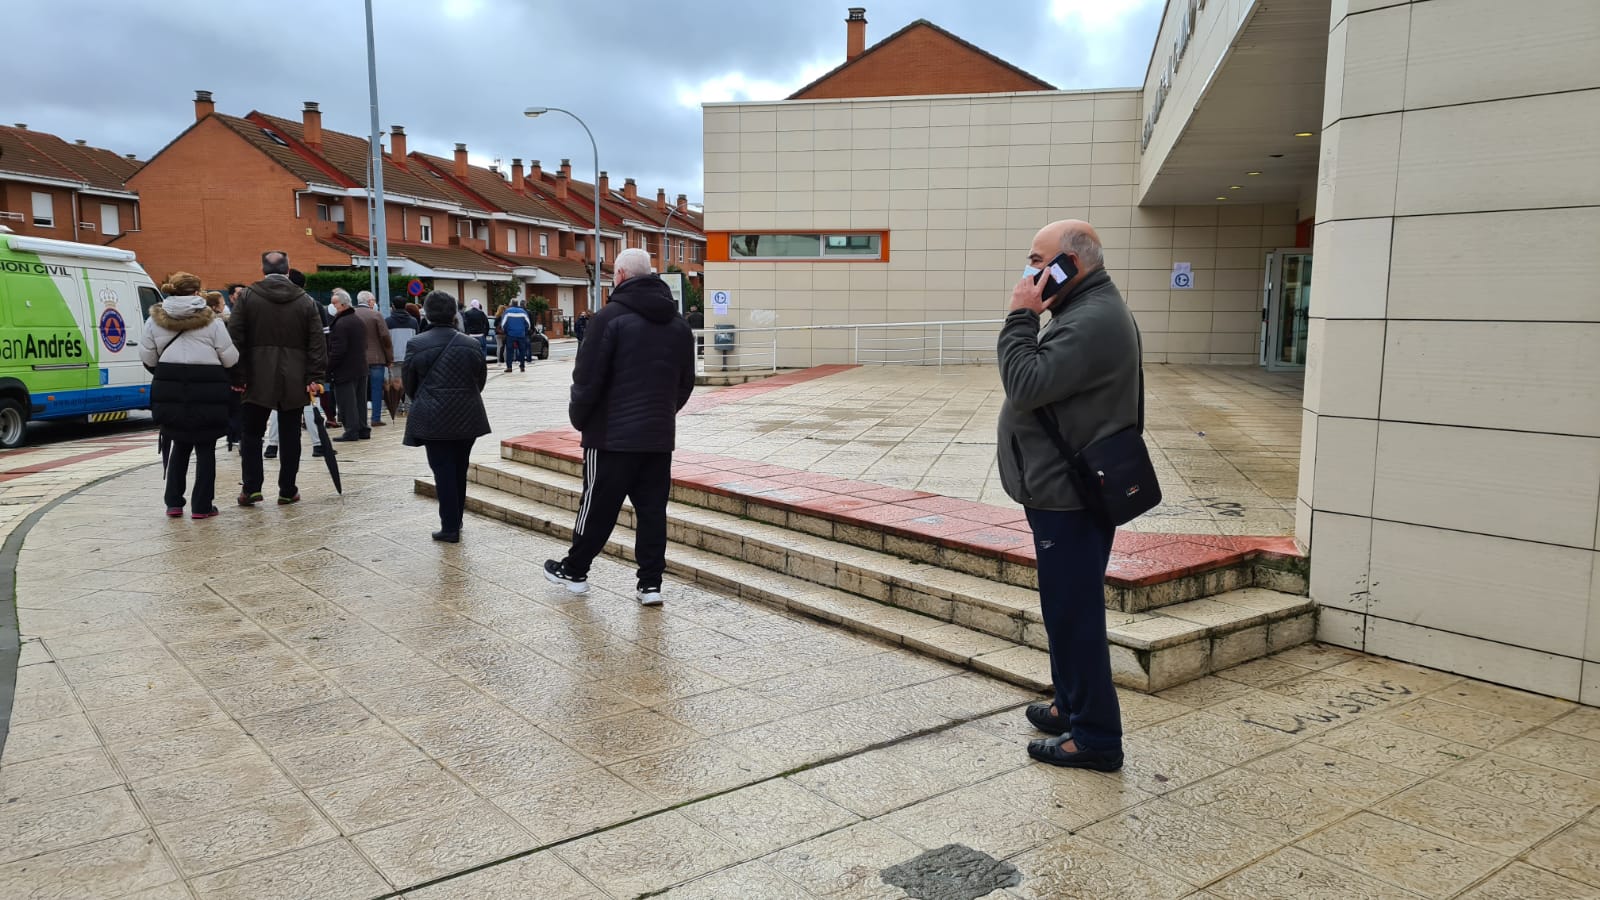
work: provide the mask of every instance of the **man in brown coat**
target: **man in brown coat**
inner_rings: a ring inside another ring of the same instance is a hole
[[[376,309],[376,297],[369,291],[361,291],[357,296],[356,315],[364,327],[366,335],[365,344],[368,373],[363,395],[370,406],[370,426],[383,426],[383,390],[388,377],[388,372],[394,361],[392,340],[385,319]],[[370,437],[370,427],[363,427],[361,437]]]
[[[288,279],[289,261],[286,252],[272,251],[262,254],[263,279],[247,288],[228,322],[228,331],[241,356],[240,366],[245,384],[242,409],[241,467],[244,484],[237,503],[245,507],[261,502],[264,477],[262,443],[270,413],[279,412],[281,454],[278,503],[287,504],[300,500],[296,484],[300,454],[299,427],[308,398],[320,392],[328,358],[316,301]]]

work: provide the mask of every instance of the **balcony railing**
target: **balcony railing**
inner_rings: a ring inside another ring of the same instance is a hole
[[[707,372],[774,371],[780,368],[813,365],[814,361],[788,361],[785,357],[829,357],[837,360],[843,351],[848,363],[867,365],[901,365],[934,366],[984,364],[996,362],[996,339],[1003,319],[984,319],[835,325],[754,327],[730,329],[701,329],[695,335],[704,341],[704,367]],[[820,338],[824,335],[844,335],[840,340]],[[725,343],[719,347],[719,336]]]

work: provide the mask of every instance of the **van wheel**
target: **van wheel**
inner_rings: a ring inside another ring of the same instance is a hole
[[[0,449],[11,449],[21,446],[24,442],[26,433],[25,428],[27,418],[21,405],[17,401],[10,399],[0,399]]]

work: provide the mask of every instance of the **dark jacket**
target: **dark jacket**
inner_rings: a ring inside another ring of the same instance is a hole
[[[1023,309],[1009,313],[998,338],[999,369],[1005,396],[998,423],[998,465],[1003,488],[1012,499],[1027,507],[1051,510],[1072,510],[1084,508],[1069,476],[1069,467],[1033,411],[1047,407],[1068,446],[1076,450],[1137,423],[1140,391],[1141,352],[1138,331],[1132,315],[1107,273],[1103,270],[1092,273],[1054,305],[1050,321],[1041,331],[1037,314]]]
[[[395,329],[410,329],[414,332],[420,331],[420,323],[418,319],[407,312],[402,308],[395,308],[385,320],[385,324],[391,331]]]
[[[269,276],[247,288],[228,323],[228,332],[242,356],[240,365],[246,386],[243,401],[271,409],[299,410],[307,403],[306,385],[324,380],[327,363],[327,352],[317,302],[283,276]]]
[[[658,276],[650,275],[628,279],[614,289],[609,302],[593,316],[577,355],[568,414],[573,427],[581,431],[583,448],[628,452],[670,452],[675,449],[675,416],[688,400],[694,387],[695,361],[692,331],[678,312],[670,290]]]
[[[330,380],[336,383],[358,381],[366,377],[368,372],[366,350],[367,329],[354,308],[346,308],[335,315],[328,334],[328,375]]]
[[[412,402],[403,441],[408,446],[419,446],[431,441],[468,440],[490,433],[491,429],[481,397],[487,374],[481,347],[475,339],[469,338],[447,325],[434,325],[432,329],[410,341],[402,369],[403,389]]]
[[[486,334],[489,329],[489,320],[487,314],[478,308],[469,308],[462,315],[465,333],[472,335],[479,335]]]
[[[704,317],[701,311],[697,308],[691,310],[686,317],[686,322],[692,329],[699,330],[704,328]]]

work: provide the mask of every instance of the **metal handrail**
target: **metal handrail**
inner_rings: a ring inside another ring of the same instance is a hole
[[[979,326],[999,326],[1005,319],[937,320],[914,322],[862,323],[797,326],[753,326],[737,328],[706,328],[695,331],[697,337],[706,338],[707,369],[711,368],[712,352],[721,355],[721,371],[763,368],[778,369],[779,332],[852,331],[851,361],[857,364],[872,363],[886,365],[937,365],[941,370],[945,364],[980,364],[994,361],[994,344],[988,343],[974,346],[969,343],[964,329]],[[920,335],[863,335],[863,332],[921,329]],[[715,337],[720,336],[733,338],[734,349],[726,352],[715,348]],[[771,353],[769,363],[744,363],[743,358]],[[863,353],[883,358],[864,360]],[[762,339],[757,335],[770,335],[770,339]]]

